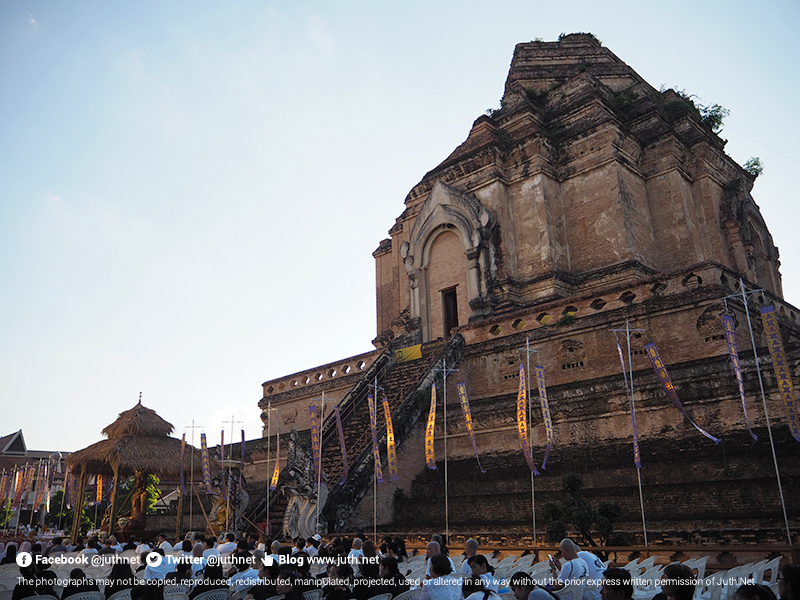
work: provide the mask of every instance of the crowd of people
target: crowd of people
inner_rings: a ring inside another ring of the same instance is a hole
[[[237,539],[232,532],[220,538],[197,536],[172,545],[165,534],[142,542],[132,537],[123,544],[113,536],[84,538],[73,546],[57,536],[43,545],[29,540],[0,542],[0,564],[16,563],[18,553],[26,552],[37,558],[20,568],[12,600],[36,596],[51,596],[63,600],[80,592],[101,591],[107,600],[122,590],[131,589],[131,600],[163,600],[165,586],[183,586],[191,600],[206,592],[225,589],[239,600],[265,600],[280,595],[286,600],[303,600],[303,592],[319,588],[324,600],[368,600],[383,593],[395,598],[420,584],[419,600],[501,600],[501,594],[513,595],[514,600],[632,600],[634,589],[632,574],[624,568],[607,568],[594,553],[583,551],[568,538],[560,543],[561,559],[550,557],[550,576],[547,582],[521,570],[501,581],[485,556],[478,553],[479,543],[471,538],[465,543],[462,562],[455,578],[456,567],[441,536],[434,535],[426,548],[425,572],[421,582],[406,580],[410,572],[405,542],[400,538],[384,537],[378,546],[362,534],[353,539],[335,537],[326,543],[318,535],[308,539],[297,538],[290,543],[248,535]],[[778,599],[770,588],[755,582],[738,587],[734,600],[800,600],[800,564],[784,564],[778,576]],[[664,568],[660,591],[652,600],[694,600],[696,590],[693,570],[678,562]],[[64,553],[86,557],[106,556],[100,564],[110,564],[110,572],[103,577],[102,587],[81,568],[71,569],[68,580],[60,579],[51,567],[52,559]],[[327,565],[323,573],[311,568],[315,565]]]

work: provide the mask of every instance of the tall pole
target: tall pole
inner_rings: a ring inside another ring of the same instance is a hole
[[[319,520],[321,508],[320,504],[321,500],[322,461],[323,443],[324,410],[324,408],[326,399],[324,389],[322,393],[320,412],[319,431],[319,451],[317,475],[317,492],[316,515],[316,523],[315,534],[319,534]],[[377,388],[376,390],[376,397],[377,395]]]
[[[373,478],[373,540],[377,542],[377,483],[378,485],[377,476],[377,464],[375,464],[373,470],[374,471]],[[376,414],[376,422],[377,420],[377,404],[378,390],[383,388],[378,387],[377,376],[375,376],[373,385],[374,391],[374,403],[373,407]]]
[[[610,330],[616,335],[619,333],[624,333],[627,345],[628,365],[628,380],[626,382],[630,396],[629,401],[631,409],[632,426],[635,428],[635,403],[632,359],[631,338],[632,334],[646,331],[643,329],[636,329],[630,327],[629,319],[626,318],[625,325],[625,329],[618,329]],[[646,525],[641,474],[641,468],[636,466],[640,504],[640,508],[642,519],[645,547],[649,547]]]
[[[267,455],[267,477],[266,500],[266,511],[267,535],[271,537],[270,510],[271,481],[272,473],[270,469],[270,458],[271,436],[271,397],[268,401],[268,432]],[[271,552],[270,548],[266,549]]]
[[[443,416],[443,434],[444,456],[444,478],[445,512],[445,524],[446,538],[445,543],[448,543],[449,537],[449,501],[448,478],[447,432],[447,377],[449,373],[454,373],[458,371],[457,369],[448,368],[446,359],[443,359],[442,366],[432,370],[435,372],[441,372],[443,377]]]
[[[772,431],[763,382],[760,370],[760,364],[757,352],[747,298],[747,293],[751,294],[763,292],[763,289],[757,289],[747,292],[742,279],[740,278],[739,293],[724,298],[724,300],[731,299],[741,301],[744,305],[757,372],[760,389],[762,404],[764,410],[768,433],[782,509],[789,547],[792,545],[791,533],[789,525],[782,486],[777,459]]]
[[[224,462],[223,460],[222,471],[223,483],[227,490],[226,513],[225,534],[228,530],[232,490],[225,480],[225,469]],[[234,421],[234,414],[229,422],[222,422],[225,423],[230,423],[231,427],[230,442],[229,440],[230,449],[229,456],[233,449],[233,438],[234,424],[239,423],[243,423],[243,421]],[[221,446],[221,454],[225,451]],[[235,526],[235,519],[234,521],[234,528]]]
[[[528,438],[532,444],[533,435],[532,412],[532,402],[531,383],[532,379],[530,367],[530,357],[531,353],[539,354],[539,350],[531,350],[529,336],[526,336],[526,344],[525,348],[518,348],[518,351],[526,352],[527,370],[527,378],[526,383],[527,387],[528,409],[528,421],[529,433]],[[531,470],[531,496],[532,518],[533,546],[537,547],[537,535],[535,509],[535,499],[534,474]]]
[[[184,427],[190,429],[191,429],[191,446],[190,455],[191,459],[190,470],[190,487],[189,494],[190,514],[189,529],[193,529],[193,486],[194,482],[193,477],[193,468],[194,464],[193,453],[195,441],[194,435],[197,428],[202,428],[202,426],[196,426],[193,418],[191,426]]]

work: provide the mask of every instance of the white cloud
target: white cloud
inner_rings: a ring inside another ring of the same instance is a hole
[[[35,18],[31,13],[27,12],[28,19],[27,20],[30,26],[35,30],[41,30],[42,26],[37,22]]]
[[[62,200],[61,197],[51,193],[47,194],[47,201],[52,204],[61,204]]]

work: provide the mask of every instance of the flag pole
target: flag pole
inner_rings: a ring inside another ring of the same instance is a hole
[[[615,338],[618,333],[624,333],[627,344],[628,366],[628,375],[624,373],[625,363],[621,356],[624,376],[627,390],[629,394],[629,400],[631,411],[632,426],[635,436],[635,402],[633,372],[632,360],[631,335],[635,333],[645,332],[645,329],[636,329],[630,327],[629,319],[625,319],[625,329],[616,329],[610,330],[615,334]],[[645,542],[645,547],[649,547],[646,525],[641,474],[640,463],[635,465],[637,474],[638,487],[640,502],[640,509],[642,517],[644,544]]]
[[[739,280],[739,292],[725,297],[722,300],[730,299],[739,301],[743,303],[747,320],[757,373],[762,401],[773,460],[786,531],[789,546],[792,545],[791,531],[789,525],[775,447],[774,442],[763,382],[760,369],[760,362],[758,356],[749,309],[747,295],[761,292],[763,294],[764,289],[757,289],[746,291],[742,277]]]
[[[539,350],[531,350],[529,336],[526,336],[526,347],[516,349],[526,353],[527,371],[527,378],[526,382],[527,390],[528,414],[529,440],[532,445],[533,437],[531,384],[530,357],[531,353],[539,354]],[[533,543],[534,549],[537,545],[537,534],[535,510],[535,495],[534,472],[531,470],[531,496],[532,518]]]

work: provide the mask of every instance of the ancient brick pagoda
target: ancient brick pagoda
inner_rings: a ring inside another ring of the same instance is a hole
[[[321,521],[328,532],[372,529],[373,470],[366,393],[376,379],[391,401],[401,480],[378,486],[378,528],[393,531],[444,530],[442,419],[440,407],[436,435],[437,471],[426,469],[423,444],[431,382],[442,379],[434,370],[443,360],[460,371],[447,380],[450,532],[506,532],[531,537],[530,475],[517,435],[515,407],[521,347],[529,343],[545,366],[556,441],[545,472],[536,479],[537,505],[564,499],[560,480],[565,473],[581,473],[592,501],[615,500],[625,511],[616,527],[640,543],[642,526],[627,397],[612,329],[629,326],[643,331],[632,337],[632,348],[645,509],[651,541],[786,541],[785,531],[743,305],[733,305],[750,419],[760,440],[753,445],[746,428],[722,330],[723,297],[736,291],[741,277],[749,288],[764,288],[763,303],[775,303],[793,373],[800,359],[798,309],[783,301],[777,249],[751,193],[754,178],[724,152],[724,144],[689,101],[673,91],[657,91],[590,34],[572,34],[550,43],[534,42],[516,45],[500,109],[475,120],[467,139],[408,193],[403,211],[376,250],[377,332],[373,351],[263,383],[264,436],[268,409],[273,408],[271,454],[278,420],[284,449],[294,428],[293,454],[280,482],[304,498],[291,518],[279,493],[271,497],[273,529],[285,525],[302,533],[316,514],[314,495],[299,485],[307,455],[309,401],[324,396],[339,404],[351,468],[344,486],[336,425],[328,402],[323,433],[323,459],[327,487]],[[800,515],[800,445],[791,438],[759,320],[754,325],[790,522],[795,526]],[[719,446],[699,435],[666,398],[642,349],[647,340],[656,342],[688,413],[699,425],[724,440]],[[467,384],[481,460],[488,473],[480,474],[467,436],[455,388],[457,380]],[[251,446],[251,475],[262,484],[270,473],[264,439]],[[535,460],[540,464],[546,437],[536,397],[532,441]],[[421,343],[422,359],[398,362],[396,350]],[[382,415],[378,435],[386,436]]]

